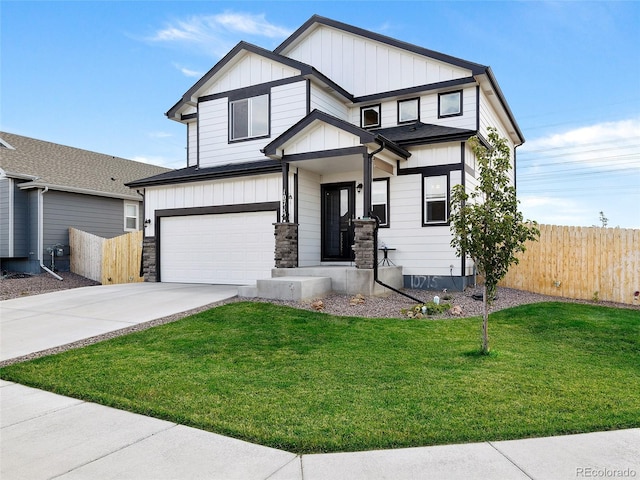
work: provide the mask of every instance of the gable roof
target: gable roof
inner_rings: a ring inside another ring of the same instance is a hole
[[[316,122],[322,122],[338,128],[358,137],[361,144],[374,143],[383,144],[389,150],[403,158],[408,158],[411,154],[389,139],[381,136],[376,130],[366,130],[338,118],[316,109],[291,127],[263,148],[262,151],[265,155],[272,157],[279,157],[278,149],[290,140],[298,135],[310,126]]]
[[[300,75],[305,78],[314,78],[318,81],[326,86],[330,87],[349,101],[354,100],[352,95],[312,66],[244,41],[241,41],[226,55],[219,61],[185,93],[177,103],[167,111],[165,115],[171,119],[178,118],[177,115],[180,109],[186,105],[190,105],[194,103],[194,97],[198,96],[199,91],[205,88],[210,81],[239,55],[244,52],[249,52],[283,64],[300,71]]]
[[[0,138],[14,148],[0,148],[0,169],[6,176],[26,180],[20,183],[20,189],[49,187],[48,189],[139,201],[142,197],[124,184],[134,180],[170,171],[171,169],[125,159],[4,132],[0,132]]]
[[[357,27],[317,15],[314,15],[307,21],[274,50],[275,53],[285,55],[290,48],[296,44],[302,36],[306,35],[308,31],[315,29],[319,25],[325,25],[392,46],[466,69],[471,70],[474,75],[484,73],[486,66],[471,62],[435,51],[431,50]]]

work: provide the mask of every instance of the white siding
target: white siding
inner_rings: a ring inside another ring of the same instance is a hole
[[[188,166],[193,166],[197,165],[197,121],[192,121],[187,124],[187,144]]]
[[[213,94],[260,84],[295,76],[300,74],[300,71],[280,63],[271,60],[256,54],[248,52],[235,62],[226,66],[223,70],[217,74],[213,84],[200,94],[202,96]]]
[[[321,233],[320,226],[321,209],[320,204],[320,176],[315,173],[300,169],[298,171],[298,216],[299,230],[298,234],[299,242],[299,266],[312,266],[320,264]]]
[[[235,179],[188,183],[175,185],[146,188],[145,205],[146,209],[145,218],[153,221],[146,231],[147,235],[153,235],[155,210],[164,209],[240,204],[280,201],[281,197],[281,175],[275,174],[239,178]]]
[[[285,52],[287,56],[311,65],[340,85],[355,96],[360,96],[471,76],[471,71],[429,58],[327,26],[321,25],[290,50]]]
[[[379,239],[388,246],[398,249],[389,255],[395,264],[403,266],[403,275],[427,275],[450,276],[450,265],[454,265],[454,276],[460,269],[460,262],[450,244],[451,238],[449,226],[438,226],[422,227],[422,175],[408,175],[390,178],[390,193],[389,214],[391,229],[379,229]]]
[[[402,168],[424,167],[451,164],[459,164],[461,161],[461,149],[460,142],[451,142],[453,143],[429,145],[410,148],[411,155],[405,164],[402,165]]]
[[[358,137],[339,128],[321,122],[317,122],[317,126],[311,128],[306,134],[297,137],[294,140],[282,146],[287,155],[350,147],[361,145]]]
[[[292,84],[288,84],[272,88],[270,108],[271,120],[271,135],[267,138],[229,143],[228,138],[228,101],[226,97],[199,103],[199,129],[200,167],[204,168],[219,165],[252,161],[264,160],[265,156],[259,151],[266,145],[306,115],[306,88],[304,80]]]
[[[349,109],[346,105],[336,98],[328,93],[323,91],[317,85],[311,84],[311,110],[317,109],[319,110],[346,121],[350,121],[350,114]]]
[[[263,140],[264,146],[270,142],[300,120],[306,115],[306,81],[302,81],[275,87],[271,89],[271,138]]]
[[[473,86],[462,89],[463,97],[462,101],[463,111],[463,115],[442,118],[438,118],[438,92],[434,92],[420,97],[420,120],[424,123],[428,123],[457,128],[475,130],[476,128],[476,88]],[[449,91],[460,90],[455,88]]]
[[[486,137],[488,127],[492,126],[496,128],[498,133],[501,137],[506,139],[512,153],[512,166],[513,168],[513,158],[514,144],[504,125],[495,111],[485,92],[481,88],[480,99],[480,133]],[[512,180],[513,179],[514,169],[512,168],[511,173]]]

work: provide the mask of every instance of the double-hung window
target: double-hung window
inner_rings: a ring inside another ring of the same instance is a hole
[[[124,231],[133,231],[138,230],[138,203],[124,203]]]
[[[372,208],[373,214],[379,218],[381,227],[389,227],[389,180],[385,178],[386,179],[378,179],[373,181],[372,188]]]
[[[441,175],[439,176],[424,177],[423,192],[424,190],[424,225],[443,224],[448,222],[448,175]]]
[[[232,101],[231,100],[229,108],[229,133],[230,141],[244,140],[255,138],[264,137],[269,135],[269,95],[266,94]]]

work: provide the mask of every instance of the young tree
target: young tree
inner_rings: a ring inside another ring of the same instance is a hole
[[[476,136],[470,138],[469,143],[475,155],[479,173],[479,183],[474,191],[467,193],[463,185],[457,185],[452,189],[450,226],[454,237],[451,244],[460,256],[467,255],[472,258],[479,273],[484,276],[483,303],[482,353],[487,354],[489,350],[488,327],[488,312],[490,303],[494,299],[498,282],[505,276],[510,265],[518,262],[517,253],[525,251],[524,243],[528,240],[536,240],[539,234],[536,223],[525,223],[521,214],[518,210],[518,202],[514,185],[509,173],[512,168],[510,159],[512,154],[506,140],[500,137],[495,128],[490,128],[488,134],[489,148],[485,147]]]

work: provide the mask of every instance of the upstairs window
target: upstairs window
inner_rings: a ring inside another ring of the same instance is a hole
[[[265,94],[260,96],[230,101],[229,116],[230,140],[233,141],[249,139],[268,136],[269,132],[269,95]]]
[[[448,175],[440,175],[442,176],[424,177],[424,183],[423,187],[424,195],[424,225],[441,224],[448,222]]]
[[[124,203],[124,231],[134,231],[139,229],[138,224],[138,204],[134,203]]]
[[[440,93],[438,100],[438,117],[441,118],[445,117],[462,115],[462,91]]]
[[[373,214],[379,218],[380,222],[380,227],[389,227],[389,179],[380,179],[378,180],[374,180],[372,186],[372,208]]]
[[[381,125],[380,118],[380,111],[381,105],[379,104],[361,108],[361,128],[369,128],[378,127]]]
[[[419,120],[419,98],[414,98],[416,99],[411,99],[398,101],[398,124],[412,122]]]

